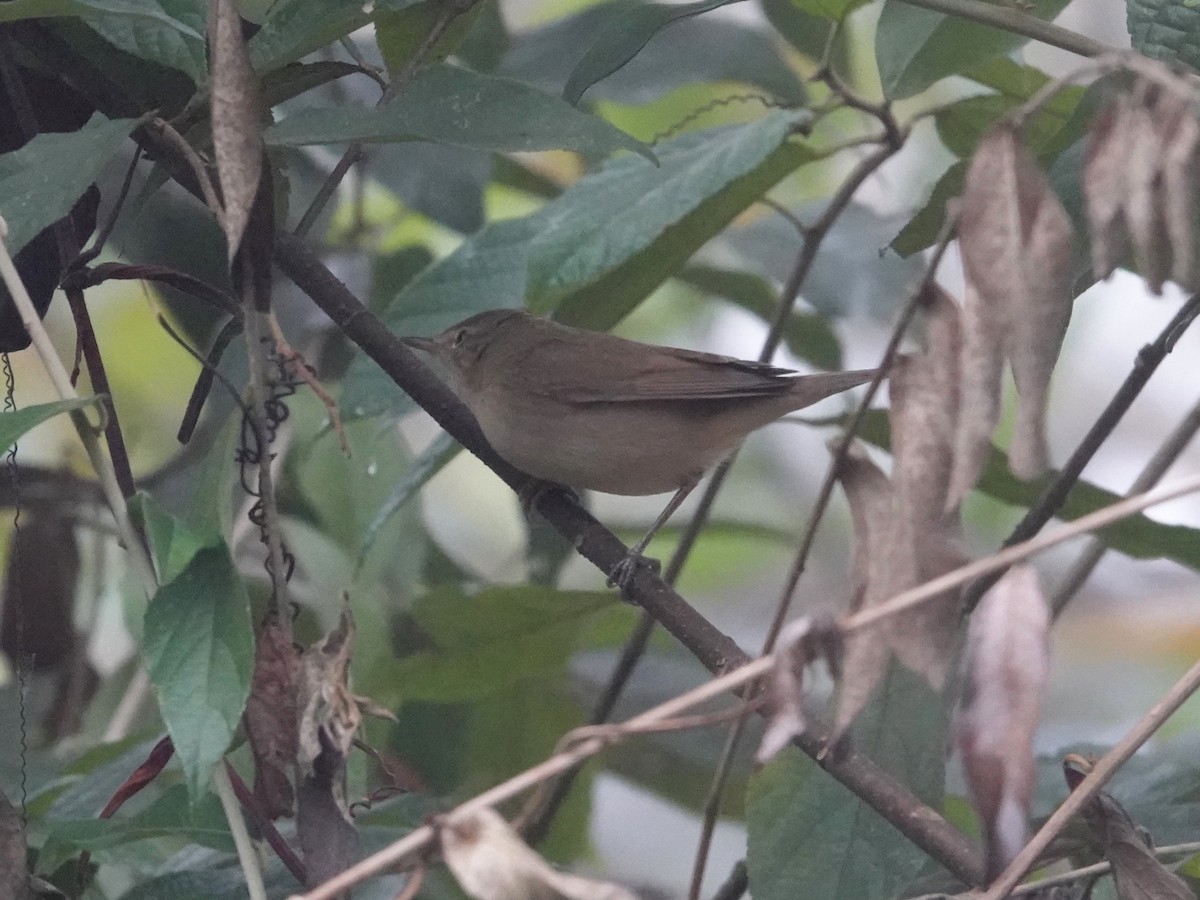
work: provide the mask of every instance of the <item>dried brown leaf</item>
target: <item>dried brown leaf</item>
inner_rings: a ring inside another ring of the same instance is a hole
[[[1002,347],[1010,361],[1019,396],[1016,427],[1010,454],[1010,467],[1019,478],[1030,478],[1042,473],[1048,464],[1044,436],[1044,414],[1050,378],[1069,319],[1071,308],[1069,269],[1074,233],[1068,216],[1033,157],[1010,124],[994,128],[981,142],[967,173],[959,231],[966,276],[978,291],[980,300],[1003,311]]]
[[[1172,127],[1172,106],[1166,92],[1158,85],[1141,81],[1134,93],[1128,128],[1131,132],[1124,201],[1126,220],[1139,270],[1153,293],[1159,294],[1170,271],[1170,241],[1163,215],[1164,193],[1164,132]]]
[[[756,755],[756,762],[764,764],[772,759],[797,736],[803,734],[807,726],[804,708],[803,672],[805,668],[819,658],[824,657],[836,679],[842,670],[842,645],[841,632],[836,623],[830,620],[815,620],[805,617],[791,623],[781,631],[775,647],[776,660],[769,679],[770,703],[769,720]]]
[[[1163,866],[1154,855],[1142,832],[1128,813],[1111,795],[1101,791],[1082,811],[1083,818],[1103,842],[1105,855],[1112,866],[1118,900],[1194,900],[1194,896],[1184,881]]]
[[[1163,163],[1164,202],[1163,215],[1173,254],[1172,280],[1189,290],[1196,288],[1200,275],[1197,271],[1195,225],[1197,217],[1197,196],[1200,192],[1200,119],[1191,104],[1184,104],[1173,132],[1166,138]]]
[[[210,0],[211,107],[213,144],[223,202],[222,226],[227,239],[227,258],[231,264],[241,244],[257,194],[262,173],[263,148],[261,108],[258,97],[258,82],[243,38],[239,14],[233,0]]]
[[[947,510],[956,509],[977,482],[991,450],[991,436],[999,420],[1003,362],[1002,335],[1005,326],[1003,310],[984,302],[975,288],[968,282],[965,287],[962,321],[963,349],[960,364],[961,381],[960,386],[959,413],[954,440],[953,465],[946,502]]]
[[[1049,672],[1048,630],[1050,617],[1034,570],[1028,566],[1015,566],[988,592],[973,614],[968,635],[967,669],[957,726],[957,737],[975,810],[984,828],[989,876],[995,877],[1015,856],[1026,842],[1028,813],[1035,777],[1033,737],[1038,721],[1043,691]]]
[[[1126,182],[1132,142],[1132,101],[1128,94],[1120,94],[1107,103],[1093,121],[1089,135],[1087,154],[1083,169],[1082,183],[1090,232],[1093,274],[1100,280],[1109,277],[1122,260],[1129,240],[1124,214],[1124,200],[1126,196]]]
[[[448,867],[464,892],[476,900],[638,900],[634,894],[614,884],[590,880],[557,871],[526,845],[502,817],[489,807],[477,810],[451,813],[442,822],[440,832],[442,854]]]
[[[357,851],[357,833],[351,821],[346,798],[346,758],[361,723],[359,706],[348,685],[348,673],[355,627],[348,608],[342,613],[338,628],[305,651],[301,658],[299,700],[301,710],[298,731],[297,770],[297,830],[310,885],[317,884],[346,868],[355,858]]]
[[[298,748],[298,715],[297,694],[300,658],[289,633],[276,614],[269,614],[260,626],[256,640],[255,666],[244,718],[245,727],[253,753],[255,764],[254,792],[266,814],[272,818],[291,816],[294,797],[289,775],[296,760]]]

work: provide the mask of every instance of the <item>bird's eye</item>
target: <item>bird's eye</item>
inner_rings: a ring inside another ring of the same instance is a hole
[[[455,335],[452,344],[452,346],[457,348],[462,345],[467,333],[466,329],[460,329]]]

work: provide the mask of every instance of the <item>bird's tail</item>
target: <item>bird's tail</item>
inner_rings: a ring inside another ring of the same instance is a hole
[[[790,393],[794,402],[792,412],[801,409],[833,395],[871,381],[879,370],[871,369],[806,375],[796,377]]]

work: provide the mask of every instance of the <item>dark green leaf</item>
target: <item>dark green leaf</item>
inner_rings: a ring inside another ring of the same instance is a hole
[[[1186,65],[1195,72],[1200,71],[1200,4],[1187,0],[1126,0],[1127,24],[1133,49],[1145,55],[1168,63]]]
[[[393,301],[383,318],[398,334],[430,334],[483,309],[520,305],[527,297],[532,308],[543,313],[560,305],[560,317],[574,324],[608,328],[675,272],[694,251],[779,179],[809,159],[808,150],[785,143],[797,115],[778,111],[754,123],[688,134],[661,146],[659,167],[632,156],[618,159],[580,181],[529,216],[492,223],[462,244],[454,253],[425,270]],[[349,372],[341,403],[349,415],[375,415],[407,409],[411,401],[371,362],[358,358]]]
[[[134,119],[108,120],[97,114],[80,130],[69,133],[45,133],[37,135],[19,150],[0,156],[0,214],[6,219],[9,231],[6,242],[10,254],[15,255],[41,230],[67,215],[139,123]]]
[[[589,47],[572,72],[563,90],[563,97],[568,103],[576,104],[588,88],[618,70],[635,57],[656,33],[675,21],[718,8],[736,0],[694,0],[688,3],[670,4],[651,3],[640,5],[619,4],[606,7],[613,15],[596,29]]]
[[[1200,572],[1200,529],[1157,522],[1142,514],[1125,519],[1094,534],[1109,547],[1135,558],[1146,559],[1166,558]],[[1020,507],[1029,507],[1059,475],[1052,470],[1041,478],[1027,482],[1018,480],[1009,470],[1006,454],[993,446],[976,489],[1001,502]],[[1081,479],[1072,490],[1056,518],[1071,521],[1118,502],[1122,497]],[[890,447],[890,438],[884,412],[870,412],[859,434],[866,440],[886,449]]]
[[[132,19],[141,19],[184,32],[191,31],[191,37],[203,39],[200,34],[176,18],[161,5],[153,0],[10,0],[0,4],[0,23],[29,18],[37,18],[102,15],[120,16]]]
[[[456,701],[491,695],[525,679],[558,671],[565,663],[585,629],[593,626],[596,616],[621,618],[627,628],[632,624],[632,609],[620,605],[612,592],[574,592],[526,585],[512,588],[492,588],[471,596],[449,591],[433,591],[417,601],[412,610],[410,628],[426,648],[397,661],[389,661],[372,671],[368,679],[372,684],[390,684],[406,700]]]
[[[85,16],[84,21],[112,44],[133,55],[181,71],[198,84],[207,74],[207,65],[205,39],[206,17],[204,5],[193,0],[141,0],[135,13],[130,11]]]
[[[262,74],[299,59],[349,34],[371,21],[362,3],[355,0],[325,0],[317,14],[310,0],[280,0],[271,6],[270,12],[261,29],[250,41],[248,47],[254,68]]]
[[[762,9],[769,22],[796,50],[813,60],[820,59],[825,52],[828,44],[830,30],[834,27],[834,23],[829,20],[802,10],[799,4],[790,0],[761,0]]]
[[[819,764],[790,749],[752,776],[747,796],[748,840],[747,862],[756,900],[790,900],[797,897],[820,897],[824,900],[883,900],[891,897],[925,865],[925,855],[855,795],[823,771]],[[919,678],[893,663],[882,688],[854,728],[855,747],[886,766],[888,770],[934,808],[939,807],[947,720],[942,705]]]
[[[420,61],[422,65],[442,61],[455,51],[486,4],[476,3],[468,8],[464,14],[455,15],[448,27],[443,27],[443,17],[451,8],[442,0],[423,0],[398,10],[377,5],[372,17],[375,27],[377,44],[389,72],[393,78],[403,71],[424,45],[434,28],[442,28],[440,35],[426,51]]]
[[[4,443],[2,453],[12,446],[24,434],[39,424],[62,413],[85,408],[96,404],[100,398],[92,397],[75,400],[61,401],[31,406],[12,412],[0,412],[0,443]]]
[[[197,553],[178,577],[162,587],[147,609],[144,627],[144,651],[147,670],[158,696],[161,713],[171,735],[193,799],[199,799],[234,734],[249,693],[254,644],[247,591],[226,547],[208,547]]]
[[[852,11],[865,4],[869,0],[791,0],[799,9],[812,15],[836,21],[841,21]]]
[[[964,75],[980,63],[1012,51],[1028,40],[1011,32],[905,4],[899,0],[887,0],[876,30],[876,58],[884,94],[891,99],[901,99],[919,93],[947,75]],[[1051,21],[1066,6],[1066,0],[1033,0],[1029,14]]]
[[[442,63],[421,70],[396,100],[382,106],[309,109],[294,114],[267,130],[265,137],[269,144],[287,146],[355,141],[374,142],[425,140],[490,150],[519,151],[570,149],[590,154],[605,154],[620,149],[631,149],[653,160],[650,149],[602,120],[517,81],[482,75]]]
[[[779,302],[778,291],[765,279],[751,272],[721,269],[702,265],[689,265],[680,274],[680,280],[710,295],[722,298],[743,308],[768,323],[772,320]],[[810,313],[794,312],[787,319],[784,334],[785,343],[792,353],[821,369],[840,369],[842,356],[840,342],[826,319]]]
[[[961,193],[967,165],[966,161],[960,160],[949,167],[938,180],[925,204],[899,232],[889,246],[898,254],[906,258],[933,245],[941,232],[945,219],[947,203]]]

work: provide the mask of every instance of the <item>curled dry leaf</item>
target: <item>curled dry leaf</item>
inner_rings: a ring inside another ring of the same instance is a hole
[[[979,301],[1000,310],[1000,343],[1011,365],[1018,393],[1017,421],[1010,453],[1010,467],[1019,478],[1032,478],[1044,472],[1047,462],[1044,432],[1044,416],[1050,378],[1069,320],[1071,309],[1069,267],[1072,252],[1073,232],[1069,217],[1033,157],[1010,124],[995,127],[981,141],[966,175],[959,232],[966,277],[977,292]]]
[[[213,145],[223,203],[222,224],[227,240],[228,259],[231,264],[241,244],[256,198],[262,173],[263,146],[261,109],[258,97],[258,83],[242,34],[239,14],[233,0],[210,0],[209,30]]]
[[[442,853],[447,865],[463,891],[476,900],[638,900],[634,894],[616,885],[587,879],[557,871],[526,845],[504,819],[492,809],[486,808],[467,812],[457,811],[443,818],[439,832]]]
[[[842,668],[842,634],[835,621],[827,619],[812,619],[805,617],[793,622],[783,629],[776,644],[774,665],[769,679],[770,703],[769,721],[756,754],[756,761],[761,764],[769,762],[793,739],[803,733],[807,726],[804,709],[803,672],[808,665],[821,658],[825,659],[835,679],[839,678]]]
[[[1092,122],[1083,171],[1083,188],[1090,233],[1093,274],[1099,279],[1107,279],[1122,260],[1128,243],[1128,234],[1124,214],[1126,175],[1130,157],[1133,131],[1130,126],[1133,111],[1131,97],[1121,93],[1106,104]]]
[[[1196,260],[1196,242],[1197,199],[1200,192],[1200,118],[1192,104],[1183,104],[1175,129],[1165,140],[1163,181],[1164,189],[1163,216],[1174,256],[1171,275],[1173,280],[1188,290],[1194,290],[1200,277]]]
[[[318,884],[346,868],[354,860],[357,850],[357,833],[351,821],[346,798],[346,759],[361,722],[359,706],[348,685],[348,674],[354,631],[352,616],[347,608],[342,613],[338,628],[302,654],[300,669],[297,768],[297,829],[310,885]]]
[[[960,360],[959,413],[954,439],[953,465],[946,502],[947,509],[957,508],[977,483],[991,449],[991,436],[1000,419],[1003,358],[1001,335],[1005,325],[1001,309],[983,302],[972,284],[968,282],[965,287],[962,320],[963,346]]]
[[[1108,793],[1101,791],[1082,810],[1083,819],[1102,842],[1105,856],[1111,865],[1118,900],[1194,900],[1194,895],[1183,880],[1163,866],[1153,853],[1153,847],[1145,831],[1139,827],[1125,809]],[[1069,757],[1064,762],[1064,773],[1072,791],[1085,775],[1073,767],[1074,757]]]
[[[261,624],[257,635],[255,665],[244,721],[255,764],[254,792],[265,813],[272,818],[292,815],[294,799],[289,773],[296,761],[298,748],[298,719],[297,692],[300,658],[289,632],[280,621],[277,613],[270,613]]]
[[[1049,672],[1048,630],[1050,617],[1034,570],[1028,566],[1014,566],[984,597],[972,617],[969,630],[965,681],[957,725],[957,737],[975,810],[984,828],[988,876],[996,877],[1026,843],[1027,819],[1035,777],[1033,738],[1038,721],[1043,691]]]

